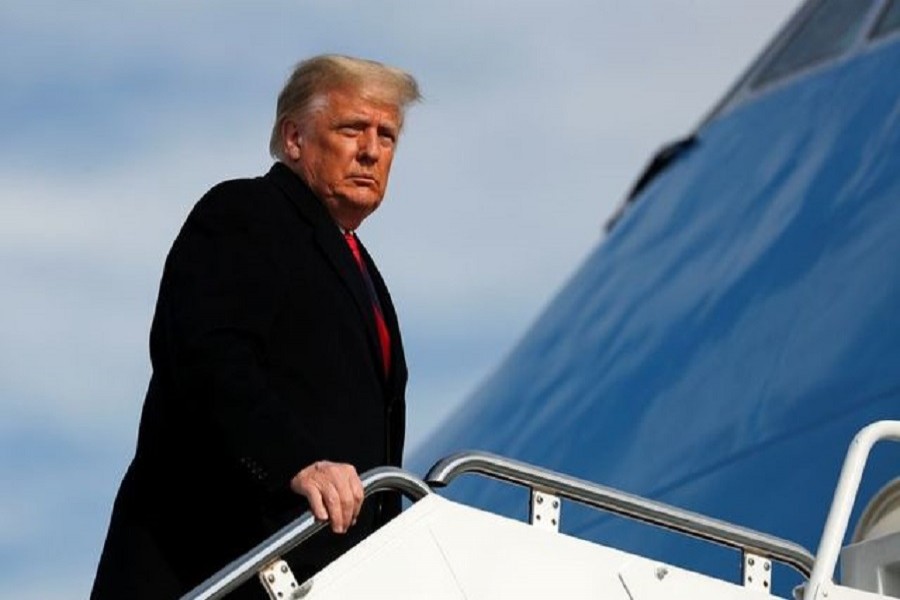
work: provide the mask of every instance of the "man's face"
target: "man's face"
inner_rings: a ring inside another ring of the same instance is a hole
[[[303,178],[315,194],[325,205],[332,217],[344,228],[354,229],[379,206],[384,196],[400,127],[400,117],[397,107],[368,98],[355,89],[330,91],[325,97],[325,107],[315,111],[304,126],[288,123],[286,133],[286,158],[289,166]]]

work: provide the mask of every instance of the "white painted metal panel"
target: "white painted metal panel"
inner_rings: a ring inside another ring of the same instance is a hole
[[[499,598],[638,600],[658,598],[686,598],[727,600],[766,599],[772,596],[565,535],[551,532],[430,495],[415,504],[393,521],[315,576],[306,598],[310,600],[329,600],[356,598],[495,600]]]

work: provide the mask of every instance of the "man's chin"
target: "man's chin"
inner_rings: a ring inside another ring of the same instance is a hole
[[[342,196],[325,203],[334,218],[342,227],[349,229],[356,229],[361,222],[376,210],[381,203],[381,199],[373,196],[362,197],[356,195],[352,196]]]
[[[376,210],[380,206],[382,199],[379,195],[373,194],[354,194],[345,198],[345,204],[348,209],[364,216],[367,216]]]

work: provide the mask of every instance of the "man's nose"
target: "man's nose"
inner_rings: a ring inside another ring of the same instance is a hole
[[[365,131],[359,138],[359,153],[360,157],[374,162],[379,159],[382,149],[380,145],[380,141],[376,130],[373,128]]]

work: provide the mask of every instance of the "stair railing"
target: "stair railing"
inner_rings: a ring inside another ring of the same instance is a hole
[[[552,506],[556,511],[549,514],[554,528],[559,526],[559,497],[694,537],[741,550],[745,586],[771,590],[771,566],[767,561],[774,560],[785,564],[800,572],[806,579],[810,576],[815,560],[811,553],[798,544],[770,535],[686,510],[521,462],[482,451],[469,451],[452,455],[437,462],[424,478],[432,488],[444,487],[464,472],[478,474],[529,488],[532,496],[532,524],[545,526],[548,518],[544,513],[542,524],[537,521],[542,516],[537,506]]]
[[[258,573],[326,526],[326,522],[316,520],[312,513],[306,512],[245,554],[230,563],[182,598],[182,600],[215,600],[221,598]],[[430,488],[419,479],[400,469],[393,467],[380,467],[363,473],[360,477],[366,498],[375,493],[387,491],[398,491],[411,500],[419,500],[431,492]]]

